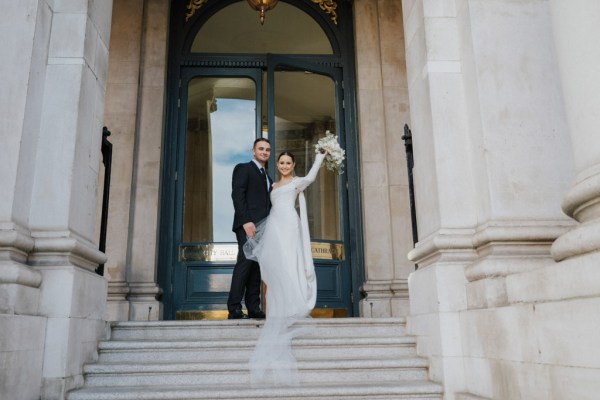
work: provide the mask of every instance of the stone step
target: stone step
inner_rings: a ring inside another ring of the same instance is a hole
[[[151,321],[145,322],[133,321],[112,323],[111,340],[201,340],[247,338],[257,338],[264,321],[250,320],[200,321]],[[335,319],[310,319],[304,320],[294,325],[303,331],[302,337],[326,338],[331,337],[337,338],[346,337],[389,337],[402,336],[406,334],[406,322],[404,318],[337,318]]]
[[[314,383],[306,384],[296,387],[266,388],[256,388],[244,386],[221,385],[217,386],[181,386],[146,387],[140,386],[106,388],[102,387],[82,389],[69,393],[68,400],[217,400],[233,400],[264,399],[291,400],[374,399],[442,400],[442,391],[441,386],[425,380],[420,380],[408,382],[382,382],[374,380],[368,383],[333,382],[325,384]]]
[[[86,375],[86,387],[105,386],[109,387],[124,386],[205,385],[227,385],[233,382],[240,384],[249,384],[249,376],[247,364],[212,361],[203,363],[160,363],[156,364],[120,363],[103,363],[87,365],[83,368]],[[347,382],[394,381],[427,380],[427,363],[425,359],[414,357],[384,359],[355,359],[324,361],[298,361],[298,368],[301,381],[314,383],[339,382]]]
[[[209,360],[233,361],[244,362],[249,359],[255,345],[255,340],[241,340],[223,339],[225,340],[202,341],[176,340],[166,341],[151,340],[139,341],[107,341],[99,343],[99,363],[124,361],[135,362],[187,362]],[[296,358],[300,360],[396,357],[413,356],[416,352],[414,338],[409,336],[396,337],[364,338],[296,338],[293,342],[293,347]]]
[[[298,361],[300,385],[292,387],[252,387],[249,382],[248,361],[263,323],[255,320],[122,322],[112,323],[111,340],[100,342],[98,363],[84,366],[85,386],[69,394],[68,400],[134,400],[164,399],[177,400],[214,399],[227,400],[256,399],[308,400],[341,399],[415,399],[442,400],[441,386],[428,381],[428,365],[425,359],[417,357],[415,337],[407,336],[405,318],[385,319],[350,318],[346,319],[309,319],[295,324],[303,333],[293,340],[293,348]]]

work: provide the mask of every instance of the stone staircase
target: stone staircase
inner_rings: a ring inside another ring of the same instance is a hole
[[[341,319],[312,319],[300,324],[308,333],[293,340],[293,347],[298,361],[301,383],[298,387],[252,387],[249,381],[247,362],[251,354],[262,323],[256,320],[123,322],[113,323],[111,340],[99,343],[99,362],[84,366],[85,386],[69,393],[68,400],[183,399],[283,399],[287,400],[332,399],[413,399],[442,400],[441,386],[428,380],[428,365],[425,359],[416,356],[415,339],[405,334],[405,319],[382,319],[347,318]]]

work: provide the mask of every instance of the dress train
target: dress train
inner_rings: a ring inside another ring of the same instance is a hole
[[[248,240],[244,248],[245,257],[259,261],[262,278],[267,287],[266,300],[266,319],[254,351],[249,362],[251,382],[262,386],[270,384],[278,386],[287,385],[295,385],[299,383],[297,363],[293,353],[291,343],[293,338],[307,333],[307,328],[297,327],[297,322],[308,317],[315,304],[317,291],[315,270],[312,258],[306,206],[303,190],[314,181],[324,158],[324,154],[317,154],[315,161],[308,175],[302,178],[296,177],[289,183],[273,189],[271,193],[271,214],[257,225],[257,232],[254,238]],[[295,209],[296,197],[300,206],[300,218]]]

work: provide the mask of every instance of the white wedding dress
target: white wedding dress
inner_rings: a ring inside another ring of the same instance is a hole
[[[249,239],[244,247],[245,257],[259,261],[262,279],[266,285],[266,319],[250,362],[251,381],[253,384],[294,385],[299,383],[295,358],[292,352],[291,344],[292,338],[302,333],[299,328],[292,325],[299,320],[308,317],[316,302],[317,287],[314,266],[311,254],[310,238],[306,213],[306,205],[302,191],[314,181],[325,156],[317,153],[315,161],[308,175],[304,177],[295,177],[291,182],[274,188],[270,194],[272,206],[269,216],[257,225],[257,233],[253,239]],[[295,205],[299,196],[300,219],[296,211]]]

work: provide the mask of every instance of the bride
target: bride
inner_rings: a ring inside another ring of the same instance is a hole
[[[293,325],[296,321],[308,317],[315,304],[317,291],[316,278],[311,254],[310,239],[306,214],[306,205],[303,192],[315,179],[328,150],[324,153],[318,153],[311,169],[306,177],[294,177],[295,157],[291,152],[283,152],[277,158],[277,168],[282,178],[274,184],[270,195],[272,206],[269,216],[257,225],[257,232],[254,237],[248,239],[244,249],[247,258],[257,260],[260,266],[262,279],[266,285],[266,319],[250,362],[251,382],[279,385],[294,385],[299,383],[295,358],[292,353],[291,340],[301,332]],[[298,196],[300,207],[300,219],[294,207]]]

